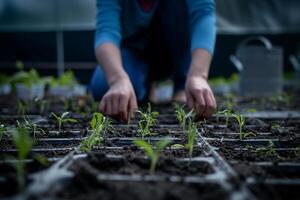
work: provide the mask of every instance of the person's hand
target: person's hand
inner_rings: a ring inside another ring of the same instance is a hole
[[[111,84],[109,89],[103,97],[100,103],[100,111],[110,116],[120,119],[124,121],[128,121],[137,108],[137,102],[135,93],[132,85],[129,79],[128,78],[125,78],[117,80]]]
[[[188,105],[190,109],[194,109],[194,110],[198,116],[205,117],[210,117],[215,112],[216,108],[216,103],[213,92],[212,91],[208,84],[207,80],[204,78],[200,76],[191,76],[187,78],[187,80],[185,90],[187,101],[187,105]]]

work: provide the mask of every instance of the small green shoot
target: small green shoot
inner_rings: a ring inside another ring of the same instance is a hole
[[[30,101],[25,102],[25,101],[18,100],[17,103],[17,111],[18,115],[25,115],[25,113],[29,112],[31,110],[32,106],[32,102]]]
[[[150,174],[154,174],[156,166],[160,156],[161,152],[167,145],[171,143],[171,141],[169,140],[162,140],[155,143],[154,147],[149,144],[143,140],[134,140],[134,144],[139,147],[144,149],[144,150],[150,159],[151,161],[150,169],[149,170]]]
[[[26,130],[32,132],[34,139],[36,136],[37,131],[39,131],[43,133],[44,135],[46,134],[44,130],[43,129],[38,127],[36,123],[32,122],[32,120],[28,118],[25,118],[24,116],[23,121],[22,123],[17,120],[17,125],[19,128],[23,128],[22,127],[26,129],[28,129]]]
[[[104,140],[104,136],[106,132],[107,131],[111,128],[112,128],[110,119],[109,118],[105,118],[101,113],[94,113],[91,121],[90,124],[92,132],[86,139],[82,141],[80,146],[80,150],[85,153],[90,152],[93,147],[94,146],[98,144],[100,145]]]
[[[276,130],[281,128],[281,125],[277,123],[273,122],[271,125],[271,129]]]
[[[252,136],[255,137],[256,135],[256,133],[252,132],[244,132],[240,133],[240,139],[243,139],[248,138]]]
[[[142,118],[138,123],[138,134],[139,132],[143,141],[144,139],[144,137],[152,134],[151,132],[151,128],[155,125],[157,121],[156,118],[159,114],[158,112],[153,112],[151,111],[151,107],[150,103],[148,103],[148,107],[146,112],[142,112],[141,110],[136,111],[141,114],[141,118]]]
[[[258,156],[263,157],[280,157],[277,153],[275,149],[274,143],[270,140],[267,147],[260,147],[255,150],[257,151],[255,151]]]
[[[297,147],[294,151],[294,153],[296,158],[300,158],[300,147]]]
[[[248,114],[249,113],[253,113],[257,112],[257,110],[253,108],[249,108],[251,109],[247,109]]]
[[[42,115],[43,114],[49,109],[50,105],[50,101],[48,100],[39,99],[35,99],[35,102],[39,110],[39,113]]]
[[[61,132],[61,129],[64,123],[69,123],[67,122],[73,123],[77,123],[77,120],[75,119],[70,118],[66,118],[66,116],[70,113],[68,112],[61,113],[63,114],[59,117],[54,113],[52,111],[51,114],[57,121],[58,129],[59,127],[59,132]]]
[[[175,109],[176,117],[179,123],[182,128],[183,132],[186,132],[186,124],[188,119],[190,118],[194,118],[194,114],[192,109],[189,113],[186,113],[184,109],[184,105],[182,106],[181,106],[178,104],[174,104]]]
[[[239,132],[241,141],[242,140],[244,136],[243,129],[245,125],[245,119],[244,115],[240,114],[233,114],[232,116],[237,120],[239,127]]]
[[[5,135],[6,129],[5,125],[0,123],[0,141],[1,141],[3,136]]]
[[[97,134],[102,134],[100,135],[104,136],[106,132],[107,131],[112,128],[111,121],[109,118],[105,118],[101,113],[95,112],[93,115],[93,117],[90,123],[91,128],[92,132],[95,132]]]
[[[185,147],[188,149],[189,155],[190,160],[191,160],[193,152],[195,141],[196,143],[197,127],[195,123],[193,123],[190,119],[188,126],[188,141],[186,145],[185,143]]]
[[[220,123],[220,119],[221,115],[227,115],[225,114],[229,111],[225,109],[226,110],[221,111],[217,111],[215,115],[216,115],[216,121],[219,126]]]
[[[29,135],[26,128],[22,127],[17,127],[19,128],[12,129],[12,138],[15,145],[18,150],[18,161],[15,166],[17,173],[17,178],[19,190],[21,191],[24,189],[25,185],[25,163],[24,161],[27,157],[33,146],[35,142],[34,141]]]

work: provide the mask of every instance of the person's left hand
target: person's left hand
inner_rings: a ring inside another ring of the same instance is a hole
[[[198,116],[203,117],[211,117],[214,112],[215,112],[216,108],[216,103],[213,92],[212,91],[206,79],[200,76],[189,76],[187,79],[186,83],[185,90],[187,101],[187,105],[188,105],[190,109],[194,109],[194,110]]]

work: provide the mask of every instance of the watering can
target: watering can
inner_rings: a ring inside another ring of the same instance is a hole
[[[239,44],[236,51],[235,55],[231,55],[230,58],[231,61],[240,73],[240,77],[239,90],[241,95],[246,96],[272,96],[278,94],[282,92],[283,84],[283,52],[282,48],[278,47],[274,47],[270,41],[264,37],[261,36],[257,37],[251,37],[246,39]]]

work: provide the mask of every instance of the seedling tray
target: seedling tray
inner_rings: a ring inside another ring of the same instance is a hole
[[[77,119],[79,123],[75,124],[67,123],[63,125],[61,134],[59,133],[57,123],[49,112],[44,115],[32,115],[28,117],[46,131],[46,135],[39,131],[36,132],[36,143],[26,161],[28,170],[26,177],[26,189],[20,196],[28,198],[42,199],[46,198],[77,199],[97,198],[106,199],[157,199],[217,199],[221,198],[226,199],[282,199],[286,198],[293,199],[299,195],[300,180],[299,179],[300,163],[299,159],[295,154],[299,147],[299,132],[300,112],[294,110],[289,111],[263,110],[252,113],[245,113],[246,119],[245,130],[253,130],[257,135],[241,139],[237,122],[233,117],[229,117],[229,127],[225,126],[225,116],[219,116],[219,124],[216,116],[210,119],[197,121],[198,129],[197,142],[191,159],[189,159],[187,149],[170,146],[174,144],[185,144],[187,139],[178,123],[173,109],[169,106],[152,108],[160,112],[157,125],[152,129],[153,135],[144,139],[151,144],[166,138],[173,141],[162,153],[156,173],[148,174],[149,161],[144,151],[133,144],[134,139],[140,139],[138,128],[139,115],[129,124],[113,121],[113,129],[106,133],[102,146],[95,146],[89,154],[82,153],[79,148],[81,141],[85,139],[91,134],[90,125],[90,115],[71,112],[70,117]],[[0,154],[5,155],[0,163],[0,168],[9,169],[0,173],[0,183],[7,192],[1,193],[0,197],[6,197],[16,193],[16,189],[12,189],[11,184],[16,185],[16,180],[12,163],[19,162],[15,159],[17,152],[10,138],[3,136],[4,145],[0,147]],[[253,153],[253,149],[267,147],[272,140],[275,150],[280,157],[264,156],[260,157]],[[22,121],[23,117],[7,110],[6,114],[0,116],[1,122],[14,126],[16,120]],[[40,166],[32,157],[38,153],[46,156],[49,166]],[[62,113],[63,106],[54,106],[56,113]],[[238,105],[243,112],[247,112],[246,105]],[[272,124],[279,124],[282,130],[272,127]]]

